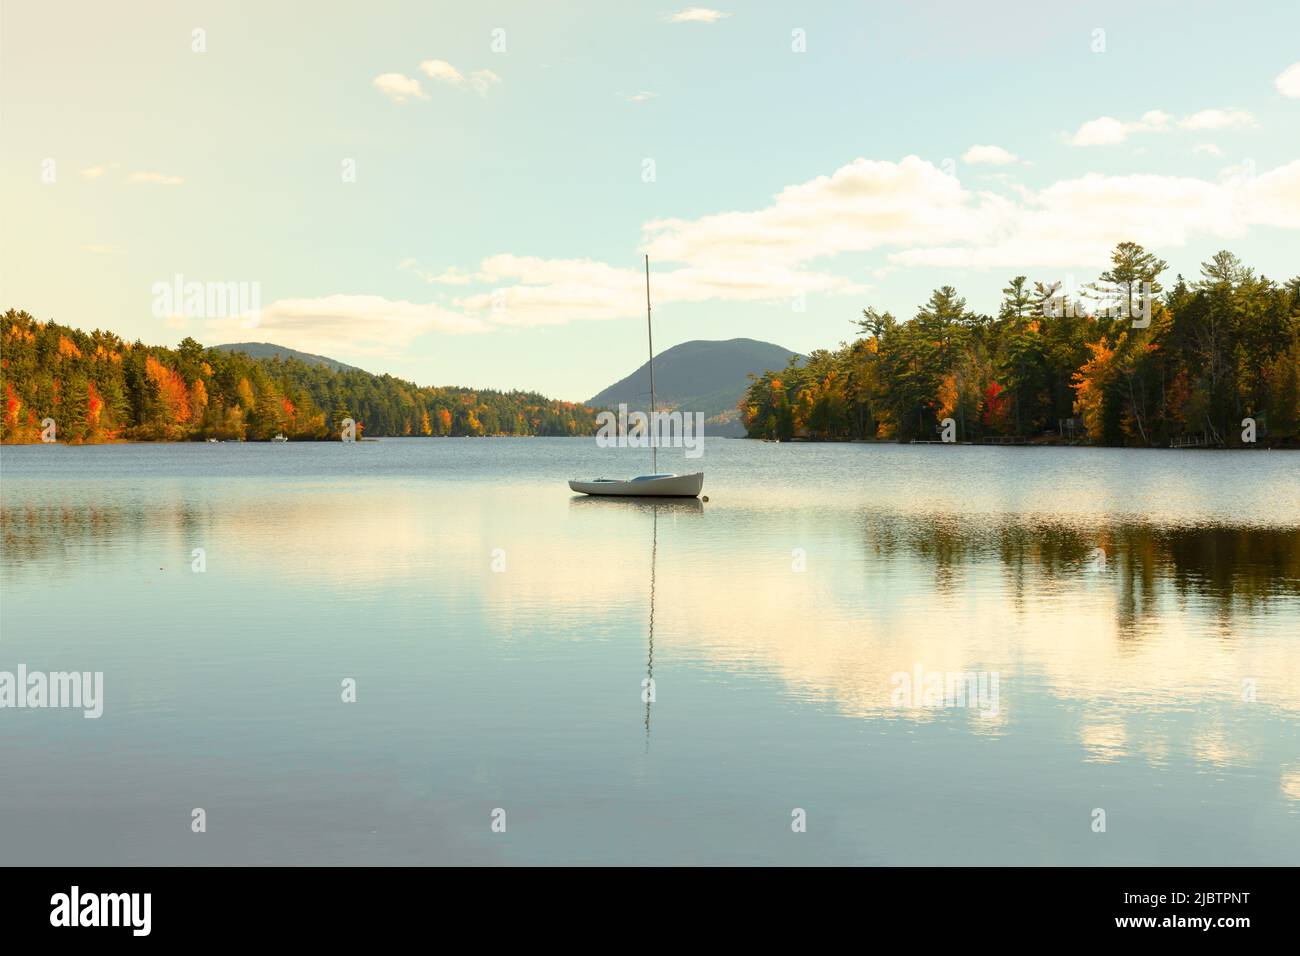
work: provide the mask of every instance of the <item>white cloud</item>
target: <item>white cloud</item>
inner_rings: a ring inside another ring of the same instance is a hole
[[[1231,109],[1205,109],[1189,115],[1175,122],[1173,116],[1163,110],[1153,110],[1146,113],[1137,121],[1124,122],[1108,115],[1083,123],[1067,141],[1070,145],[1079,146],[1113,145],[1124,142],[1131,134],[1140,133],[1165,132],[1175,128],[1196,131],[1251,127],[1257,125],[1253,115],[1243,110]]]
[[[782,189],[767,206],[751,211],[718,213],[691,220],[659,220],[645,223],[643,242],[657,268],[653,279],[655,303],[788,301],[796,293],[831,295],[861,294],[866,287],[853,277],[808,267],[809,261],[889,246],[944,243],[980,243],[992,241],[987,229],[1008,217],[1002,209],[1012,201],[984,193],[966,193],[955,178],[913,155],[897,163],[859,159],[830,174]],[[632,263],[625,267],[584,259],[553,259],[507,254],[486,257],[471,274],[449,269],[444,275],[461,280],[470,275],[481,289],[451,303],[460,312],[496,326],[532,326],[636,316],[644,309],[644,273]],[[414,271],[414,263],[406,259],[401,266]]]
[[[829,175],[783,189],[769,206],[755,211],[719,213],[692,220],[659,220],[645,225],[648,250],[653,259],[715,265],[723,262],[730,266],[792,264],[846,252],[861,252],[887,245],[910,245],[922,242],[975,242],[985,236],[999,206],[1009,201],[987,193],[965,193],[957,179],[918,157],[910,156],[898,163],[858,159]]]
[[[472,283],[475,278],[473,274],[461,272],[454,267],[449,268],[440,273],[434,272],[420,268],[415,259],[407,258],[399,262],[398,268],[403,271],[410,272],[429,284],[458,285],[467,285]]]
[[[1016,162],[1016,156],[1003,148],[995,145],[973,145],[962,157],[963,161],[972,164],[981,164],[1004,165]]]
[[[655,92],[641,91],[629,97],[629,102],[645,102],[657,96]]]
[[[465,82],[465,78],[456,68],[446,61],[437,59],[421,61],[420,70],[433,79],[453,85],[460,85]]]
[[[1300,98],[1300,62],[1291,65],[1275,78],[1275,84],[1280,94],[1289,98]]]
[[[378,295],[345,295],[341,294],[315,298],[278,300],[261,309],[257,328],[259,337],[291,347],[323,354],[339,353],[395,355],[421,335],[433,332],[448,334],[467,334],[487,331],[490,327],[481,320],[438,305],[390,300]],[[204,333],[209,341],[240,341],[247,338],[248,329],[240,317],[211,321]]]
[[[859,159],[832,174],[783,190],[769,206],[755,211],[717,214],[688,221],[651,222],[644,227],[651,259],[683,262],[699,271],[733,266],[796,269],[814,260],[890,246],[888,261],[896,264],[971,267],[1089,266],[1104,263],[1116,242],[1132,239],[1154,248],[1179,247],[1198,237],[1236,238],[1257,224],[1300,228],[1300,217],[1286,218],[1300,200],[1300,161],[1257,177],[1240,176],[1218,181],[1163,175],[1105,176],[1096,174],[1060,181],[1039,191],[1012,184],[1005,195],[964,189],[957,180],[915,156],[896,164]],[[837,276],[815,273],[826,292],[838,292]]]
[[[503,254],[483,260],[476,279],[494,284],[495,288],[457,300],[455,306],[500,326],[531,326],[563,324],[571,321],[613,319],[643,314],[645,306],[645,274],[638,266],[618,267],[588,259],[556,260]],[[715,264],[672,269],[657,269],[653,277],[654,301],[658,306],[677,302],[789,300],[796,292],[831,294],[861,293],[865,287],[830,274],[806,272],[796,267],[766,266],[755,264]]]
[[[692,7],[673,14],[668,18],[670,22],[678,23],[689,22],[712,23],[729,16],[731,14],[708,8]]]
[[[455,304],[471,314],[489,316],[494,323],[509,326],[529,326],[563,324],[571,321],[614,318],[638,314],[644,307],[644,275],[632,268],[620,268],[592,260],[552,260],[506,254],[490,257],[480,264],[480,278],[497,287],[459,300]],[[665,301],[656,292],[656,300]]]
[[[399,73],[387,73],[377,76],[373,81],[373,86],[398,103],[402,103],[410,99],[422,99],[427,98],[418,80]]]
[[[1178,122],[1180,128],[1190,130],[1215,130],[1256,126],[1255,118],[1248,112],[1232,109],[1206,109],[1193,114]]]
[[[137,172],[130,175],[127,182],[135,184],[147,184],[178,185],[184,182],[182,177],[155,172]]]
[[[1175,249],[1199,238],[1232,239],[1259,225],[1300,230],[1300,160],[1255,176],[1252,166],[1228,172],[1218,181],[1166,175],[1084,175],[1034,190],[1012,182],[1002,194],[969,189],[931,163],[911,155],[898,162],[857,159],[830,174],[788,186],[759,208],[644,223],[642,242],[655,267],[652,279],[655,305],[713,302],[788,302],[795,294],[860,295],[868,286],[829,263],[838,256],[882,249],[884,257],[860,267],[878,278],[901,267],[986,268],[1089,268],[1105,265],[1116,242],[1134,240],[1157,250]],[[398,264],[431,282],[471,287],[447,307],[390,301],[376,296],[341,296],[276,303],[264,310],[261,328],[275,341],[328,354],[361,341],[394,352],[425,332],[469,333],[504,327],[559,325],[574,321],[631,318],[644,315],[644,272],[635,261],[623,267],[589,259],[554,259],[502,253],[487,257],[471,270],[420,271],[412,258]]]
[[[491,70],[485,69],[472,71],[467,77],[446,60],[430,59],[421,62],[419,67],[421,71],[436,81],[457,88],[471,90],[481,95],[485,95],[494,87],[502,83],[501,78]]]
[[[1193,150],[1194,154],[1202,154],[1217,157],[1222,155],[1222,150],[1216,145],[1212,143],[1206,143],[1195,146]]]
[[[1106,116],[1083,123],[1069,141],[1070,145],[1078,146],[1089,145],[1107,145],[1122,142],[1126,137],[1128,132],[1124,124],[1112,117]]]
[[[1220,170],[1218,178],[1222,181],[1243,181],[1255,178],[1256,168],[1253,159],[1246,159],[1242,163],[1228,166]]]
[[[1177,248],[1203,236],[1229,240],[1244,235],[1255,225],[1300,228],[1300,160],[1256,177],[1247,169],[1233,172],[1219,182],[1161,175],[1103,176],[1096,174],[1062,181],[1029,196],[1000,224],[997,240],[988,244],[909,249],[890,255],[890,260],[905,265],[1030,268],[1035,266],[1086,267],[1105,264],[1111,248],[1119,241],[1132,240],[1157,249]]]
[[[1300,160],[1296,160],[1258,176],[1229,182],[1228,187],[1239,187],[1244,195],[1246,218],[1250,223],[1295,230],[1300,222]]]
[[[1144,114],[1140,120],[1126,123],[1109,116],[1105,116],[1083,123],[1068,141],[1071,146],[1111,145],[1123,142],[1130,134],[1140,132],[1156,132],[1168,129],[1173,118],[1166,112],[1159,110],[1152,110]]]

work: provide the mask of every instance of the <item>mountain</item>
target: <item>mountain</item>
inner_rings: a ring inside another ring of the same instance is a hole
[[[273,358],[278,356],[282,360],[293,358],[312,366],[322,366],[333,371],[361,371],[355,367],[324,356],[317,355],[270,343],[249,342],[214,345],[214,349],[230,352],[239,352],[254,358]]]
[[[721,341],[695,340],[674,346],[655,357],[655,390],[659,406],[706,414],[706,434],[742,437],[745,433],[735,407],[749,386],[749,373],[760,375],[768,369],[783,369],[797,353],[771,343],[744,338]],[[631,374],[608,387],[584,404],[594,408],[615,408],[625,402],[631,409],[647,410],[649,404],[649,365],[648,361]]]

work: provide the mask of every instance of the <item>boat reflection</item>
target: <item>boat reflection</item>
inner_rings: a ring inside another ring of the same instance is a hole
[[[569,498],[569,506],[574,509],[586,509],[629,510],[642,513],[651,512],[656,515],[660,513],[670,514],[704,514],[704,504],[699,498],[669,498],[632,496],[606,497],[577,495]]]

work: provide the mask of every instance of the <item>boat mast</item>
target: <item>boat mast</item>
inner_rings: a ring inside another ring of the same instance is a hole
[[[649,351],[649,360],[651,403],[649,421],[652,452],[652,473],[657,474],[657,431],[654,418],[656,407],[653,360],[654,356],[651,320],[651,313],[649,279],[649,266],[648,253],[645,257],[646,281],[647,316],[647,324]]]

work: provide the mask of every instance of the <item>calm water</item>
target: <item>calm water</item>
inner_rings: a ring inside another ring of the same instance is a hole
[[[0,669],[103,671],[106,702],[98,721],[71,710],[0,710],[0,864],[471,863],[1296,864],[1300,847],[1300,455],[1285,453],[771,444],[713,439],[697,464],[668,454],[668,470],[705,470],[707,502],[651,505],[571,497],[565,478],[646,472],[644,452],[598,449],[591,440],[439,439],[334,444],[5,447],[0,453]],[[985,671],[999,678],[995,708],[900,706],[895,675]],[[207,833],[190,832],[194,807],[207,811]],[[806,810],[807,833],[792,833],[792,809]],[[491,832],[493,809],[506,810],[506,833]],[[356,680],[356,703],[341,701],[343,679]],[[206,572],[191,571],[193,549],[204,549]],[[1094,809],[1105,810],[1106,832],[1093,832]],[[651,673],[656,699],[641,699]]]

